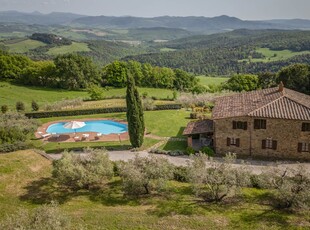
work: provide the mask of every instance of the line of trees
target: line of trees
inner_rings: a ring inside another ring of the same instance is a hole
[[[127,86],[127,70],[133,74],[137,86],[160,88],[165,88],[181,90],[190,90],[198,84],[198,80],[193,76],[184,71],[177,69],[174,70],[169,68],[154,67],[149,64],[142,64],[134,61],[124,62],[116,61],[106,66],[101,71],[93,62],[90,58],[75,54],[58,55],[53,61],[41,61],[35,62],[24,56],[20,55],[12,55],[0,50],[0,80],[12,81],[27,85],[60,88],[72,90],[87,89],[90,85],[109,86],[120,88]]]
[[[192,186],[192,192],[205,202],[219,202],[239,196],[243,188],[249,187],[261,189],[268,193],[270,198],[270,204],[278,208],[310,208],[310,176],[308,172],[300,168],[270,168],[260,175],[251,174],[246,165],[242,165],[239,167],[232,166],[236,161],[236,154],[227,154],[223,161],[217,161],[210,159],[205,155],[193,156],[187,166],[177,167],[171,164],[167,159],[153,155],[149,157],[143,157],[137,156],[127,162],[119,162],[112,164],[104,150],[97,150],[87,149],[88,157],[82,157],[73,153],[65,153],[62,159],[54,162],[53,177],[60,186],[75,191],[82,189],[102,188],[106,188],[112,176],[120,176],[122,181],[124,194],[132,196],[159,194],[166,191],[168,181],[173,180],[190,183]]]

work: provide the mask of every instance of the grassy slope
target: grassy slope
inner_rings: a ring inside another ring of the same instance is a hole
[[[46,103],[59,101],[67,98],[71,99],[80,97],[81,98],[88,98],[87,92],[83,91],[71,91],[56,89],[51,89],[38,87],[34,87],[20,86],[14,85],[4,82],[0,82],[0,106],[6,104],[13,110],[17,101],[23,101],[26,105],[26,110],[30,111],[30,104],[32,100],[37,101],[42,108]],[[165,98],[169,97],[172,98],[173,94],[172,90],[165,89],[145,88],[140,88],[139,90],[141,94],[147,92],[149,97]],[[104,95],[107,97],[125,96],[126,91],[123,87],[123,89],[112,89],[104,92]]]
[[[74,42],[70,45],[62,46],[58,47],[54,47],[48,50],[47,54],[52,55],[57,55],[69,53],[75,52],[79,52],[86,51],[84,52],[90,51],[88,44],[84,43],[80,43]]]
[[[200,203],[192,194],[190,186],[184,183],[171,182],[168,187],[168,191],[156,196],[131,199],[123,195],[120,178],[115,178],[103,191],[89,192],[85,191],[75,192],[67,192],[60,190],[51,179],[51,162],[31,151],[21,151],[9,154],[0,155],[0,221],[7,215],[16,212],[18,207],[33,208],[56,199],[60,203],[61,208],[72,218],[73,225],[83,224],[88,229],[96,229],[100,228],[109,229],[199,229],[211,229],[301,229],[303,225],[305,230],[309,225],[310,217],[309,213],[296,214],[278,211],[263,203],[261,199],[266,196],[264,190],[250,189],[244,190],[244,200],[240,202],[233,202],[221,205]]]
[[[256,50],[258,53],[262,53],[265,57],[266,58],[257,58],[251,59],[251,62],[268,62],[284,60],[291,58],[297,55],[308,54],[310,54],[310,51],[306,51],[296,52],[288,50],[283,50],[279,51],[271,50],[268,48],[260,48]],[[249,61],[246,59],[242,60],[240,61]]]
[[[24,53],[29,51],[29,50],[37,48],[41,46],[45,46],[46,44],[42,42],[29,39],[26,40],[11,44],[7,44],[6,47],[8,47],[10,52],[15,53]]]
[[[196,77],[200,80],[200,84],[207,86],[208,85],[218,85],[228,80],[228,78],[220,77],[210,77],[202,76],[198,76]]]

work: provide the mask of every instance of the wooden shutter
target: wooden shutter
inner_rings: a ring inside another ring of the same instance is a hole
[[[239,147],[240,147],[240,138],[237,138],[236,141],[236,146]]]
[[[273,140],[272,143],[272,149],[275,150],[277,149],[277,141]]]
[[[237,127],[237,122],[235,121],[233,121],[233,129],[236,129]]]
[[[227,146],[230,146],[231,140],[230,138],[227,138]]]
[[[298,152],[302,152],[302,143],[298,143]]]
[[[255,119],[254,122],[254,129],[259,129],[259,120]]]
[[[262,120],[262,124],[261,127],[262,129],[266,129],[266,125],[267,121],[266,120]]]
[[[244,122],[243,126],[244,125],[243,129],[244,127],[244,130],[247,130],[247,122]]]
[[[266,149],[266,140],[262,140],[262,149]]]

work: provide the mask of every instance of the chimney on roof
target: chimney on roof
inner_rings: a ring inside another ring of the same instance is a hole
[[[281,81],[279,85],[279,90],[277,91],[282,92],[284,91],[284,85],[282,81]]]

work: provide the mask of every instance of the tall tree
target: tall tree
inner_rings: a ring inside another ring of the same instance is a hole
[[[131,145],[135,148],[141,147],[143,143],[144,137],[145,126],[144,121],[144,117],[142,104],[137,88],[136,88],[134,79],[131,73],[128,70],[127,77],[127,91],[126,96],[127,112],[128,128]]]

